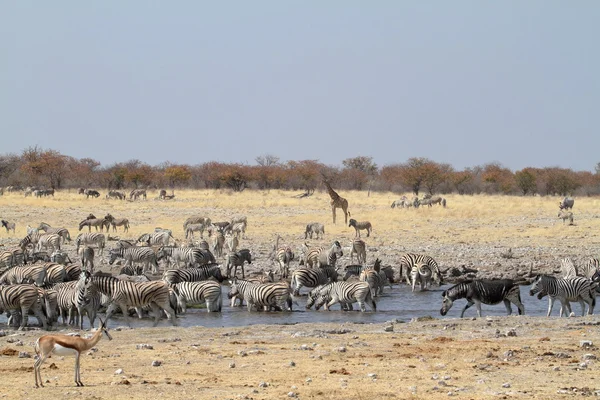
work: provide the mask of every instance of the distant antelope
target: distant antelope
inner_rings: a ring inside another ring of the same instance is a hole
[[[75,355],[75,375],[74,380],[77,386],[84,386],[80,377],[80,355],[96,345],[102,337],[104,333],[110,341],[112,338],[106,326],[106,321],[100,320],[100,326],[93,336],[89,339],[67,335],[46,335],[39,337],[35,344],[35,351],[37,355],[34,365],[34,370],[36,387],[44,386],[41,376],[41,366],[45,360],[53,354],[60,356]]]

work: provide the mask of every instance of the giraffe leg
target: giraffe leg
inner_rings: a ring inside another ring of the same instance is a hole
[[[332,207],[333,222],[335,225],[336,221],[336,208],[337,207],[333,206]]]

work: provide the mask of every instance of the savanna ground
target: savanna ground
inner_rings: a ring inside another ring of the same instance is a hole
[[[594,394],[600,387],[597,378],[598,317],[570,318],[520,316],[473,319],[437,318],[407,323],[260,325],[233,328],[167,327],[165,321],[155,328],[113,330],[114,341],[101,340],[95,351],[82,358],[82,379],[88,386],[77,389],[73,384],[73,359],[51,358],[44,365],[41,376],[48,381],[45,389],[33,389],[33,358],[18,358],[18,351],[33,353],[33,343],[41,331],[16,332],[5,328],[6,336],[0,338],[3,380],[0,396],[11,398],[139,398],[150,395],[165,398],[243,398],[266,399],[293,396],[306,399],[437,398],[452,395],[462,398],[557,398]],[[465,266],[479,270],[477,276],[509,276],[517,271],[550,272],[559,268],[560,258],[570,256],[578,266],[586,257],[598,255],[599,198],[576,198],[574,211],[575,226],[565,226],[557,217],[558,197],[447,196],[448,208],[390,209],[391,202],[400,196],[389,193],[341,192],[349,201],[353,218],[372,221],[374,233],[367,241],[369,264],[379,257],[388,265],[394,265],[403,251],[428,253],[438,261],[442,269]],[[43,221],[53,226],[65,226],[76,236],[78,222],[91,212],[99,216],[110,214],[131,219],[130,234],[117,233],[122,238],[134,238],[159,226],[173,229],[176,238],[183,238],[182,223],[190,215],[204,214],[216,221],[225,220],[235,214],[248,215],[249,227],[241,246],[250,248],[256,256],[255,270],[273,267],[268,258],[278,234],[298,252],[304,240],[305,223],[316,221],[326,224],[325,240],[309,242],[327,244],[337,238],[346,249],[342,265],[349,264],[349,246],[355,230],[344,225],[340,209],[336,226],[332,224],[328,195],[322,191],[303,199],[292,198],[295,193],[279,191],[262,192],[178,191],[173,201],[152,200],[158,192],[150,192],[147,201],[127,202],[87,199],[72,193],[58,192],[55,198],[35,199],[12,194],[0,197],[0,218],[17,222],[17,235],[0,233],[3,246],[13,245],[25,235],[26,224],[34,226]],[[501,254],[511,247],[514,258],[503,258]],[[137,344],[150,344],[154,349],[136,349]],[[155,359],[163,363],[158,367],[150,366]],[[581,347],[581,341],[591,341],[593,345]],[[65,245],[66,249],[73,255],[73,245]]]

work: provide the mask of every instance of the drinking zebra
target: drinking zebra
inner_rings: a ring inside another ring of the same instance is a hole
[[[294,295],[299,295],[299,292],[302,287],[308,287],[313,288],[317,286],[325,284],[329,282],[333,282],[337,281],[337,269],[327,266],[320,268],[301,268],[297,269],[292,272],[290,285]]]
[[[116,190],[109,190],[109,191],[106,195],[106,199],[110,199],[112,198],[121,200],[125,200],[126,196],[124,193]]]
[[[558,298],[561,304],[560,316],[564,315],[569,316],[571,313],[570,301],[578,301],[582,308],[582,316],[585,316],[585,303],[588,303],[588,315],[592,315],[595,305],[595,292],[597,284],[588,279],[581,277],[565,278],[557,278],[547,275],[537,275],[533,281],[529,293],[531,297],[538,292],[538,300],[547,295],[549,296],[549,305],[547,314],[548,318],[551,314],[555,299]]]
[[[404,275],[407,284],[412,286],[411,279],[409,275],[412,270],[412,267],[418,263],[424,263],[431,269],[432,273],[432,279],[439,287],[442,283],[442,276],[437,263],[433,258],[427,255],[411,253],[404,253],[400,259],[400,276]]]
[[[313,235],[316,235],[316,239],[318,240],[320,234],[321,239],[322,239],[325,233],[325,229],[323,224],[317,222],[313,222],[306,225],[305,234],[305,238],[306,240],[309,236],[311,240],[312,238],[313,240]]]
[[[65,228],[61,228],[51,227],[49,224],[42,222],[37,229],[42,230],[48,234],[53,233],[58,235],[62,237],[64,242],[65,241],[71,241],[71,239],[69,231]]]
[[[241,279],[234,277],[230,282],[231,286],[228,296],[230,298],[239,296],[246,301],[248,311],[251,311],[254,305],[259,311],[263,309],[266,311],[273,309],[277,311],[292,310],[293,296],[289,285],[285,282],[260,284]]]
[[[335,267],[337,259],[343,256],[342,248],[340,242],[336,240],[329,249],[325,250],[325,248],[321,247],[317,247],[309,248],[305,256],[305,264],[310,267],[317,267],[328,266]]]
[[[126,218],[114,218],[110,213],[106,215],[104,219],[112,226],[114,232],[118,231],[117,230],[117,226],[122,226],[124,230],[124,232],[128,232],[129,228],[129,220]]]
[[[327,312],[331,306],[337,303],[346,304],[351,311],[352,304],[357,302],[362,312],[366,311],[365,304],[369,304],[372,311],[376,311],[376,304],[372,297],[371,288],[367,282],[347,282],[342,281],[338,282],[334,282],[319,286],[309,292],[306,307],[308,309],[314,305],[317,311],[322,305]]]
[[[78,251],[79,247],[83,245],[91,246],[93,245],[97,247],[101,256],[102,256],[106,241],[105,235],[101,233],[94,232],[94,233],[89,232],[87,233],[80,233],[76,238],[75,242],[77,251]]]
[[[13,233],[15,235],[16,225],[14,222],[9,222],[5,220],[1,220],[2,227],[3,227],[6,229],[7,235],[12,229]]]
[[[352,249],[350,255],[352,264],[354,255],[356,255],[358,264],[362,264],[366,263],[366,246],[365,242],[361,239],[359,238],[355,238],[352,242]]]
[[[222,301],[221,286],[219,283],[212,281],[202,281],[198,282],[180,282],[171,286],[176,296],[178,309],[180,309],[182,313],[186,313],[186,306],[189,305],[205,303],[208,312],[220,312],[222,309]]]
[[[94,261],[95,253],[93,248],[86,245],[80,247],[77,251],[82,263],[82,267],[93,273],[94,269]]]
[[[562,210],[572,209],[574,205],[574,199],[570,197],[565,197],[559,204],[559,209]]]
[[[38,320],[39,324],[46,330],[48,329],[46,318],[42,312],[42,307],[39,298],[38,288],[32,285],[26,284],[15,284],[8,286],[0,286],[0,314],[7,310],[13,317],[14,322],[18,320],[18,310],[21,314],[19,330],[23,330],[27,326],[29,311],[31,310]]]
[[[252,257],[251,253],[249,249],[242,249],[237,252],[231,252],[227,254],[226,259],[226,270],[227,278],[231,278],[231,269],[234,268],[234,275],[232,276],[237,276],[237,270],[238,266],[241,267],[242,277],[245,280],[244,263],[252,264]]]
[[[113,264],[117,258],[122,258],[126,261],[126,265],[133,265],[134,262],[139,263],[144,265],[144,271],[148,272],[150,265],[152,268],[152,274],[158,274],[158,269],[157,256],[151,248],[147,247],[132,247],[130,248],[119,248],[111,249],[109,253],[110,254],[109,265]]]
[[[154,315],[154,326],[158,325],[163,310],[166,314],[171,323],[176,326],[175,313],[170,305],[169,286],[164,281],[138,282],[132,282],[121,280],[111,276],[91,276],[87,271],[83,271],[84,279],[87,285],[92,285],[101,293],[110,298],[110,303],[106,312],[106,320],[108,321],[118,307],[122,312],[128,326],[129,324],[128,307],[133,307],[137,309],[150,305]]]
[[[86,197],[86,199],[89,199],[89,197],[99,198],[100,194],[97,190],[91,189],[84,189],[83,193]]]
[[[218,264],[211,264],[209,265],[203,265],[198,267],[183,269],[176,269],[166,270],[163,274],[161,279],[169,285],[173,285],[180,282],[190,282],[207,280],[212,277],[221,283],[225,279],[222,275],[220,268]]]
[[[442,316],[446,315],[452,306],[454,301],[464,298],[467,299],[467,303],[461,312],[460,317],[462,318],[466,310],[474,304],[476,305],[478,317],[482,317],[481,304],[495,305],[504,302],[508,316],[512,313],[511,302],[518,308],[519,315],[525,315],[525,310],[521,300],[519,285],[512,280],[508,279],[502,280],[480,280],[466,281],[453,286],[442,293],[443,300],[440,312]]]
[[[361,230],[366,230],[367,232],[367,237],[369,237],[372,231],[372,224],[368,221],[357,221],[354,219],[350,219],[349,223],[349,227],[354,227],[355,229],[355,236],[359,238],[360,238],[361,234],[360,233]]]

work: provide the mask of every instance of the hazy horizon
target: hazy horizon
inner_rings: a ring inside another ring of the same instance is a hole
[[[600,102],[600,57],[598,49],[600,2],[531,1],[426,3],[383,1],[372,3],[345,1],[292,3],[272,1],[217,3],[182,1],[170,3],[124,2],[4,2],[0,7],[0,50],[4,56],[0,78],[0,133],[3,139],[0,154],[16,153],[35,145],[78,158],[91,157],[104,165],[138,159],[154,166],[166,161],[193,165],[213,161],[254,165],[256,156],[272,154],[284,161],[313,159],[338,167],[345,158],[369,155],[380,166],[404,162],[410,157],[423,157],[461,169],[496,162],[514,171],[527,167],[559,167],[593,171],[600,158],[595,151],[600,145],[600,113],[593,111]]]

